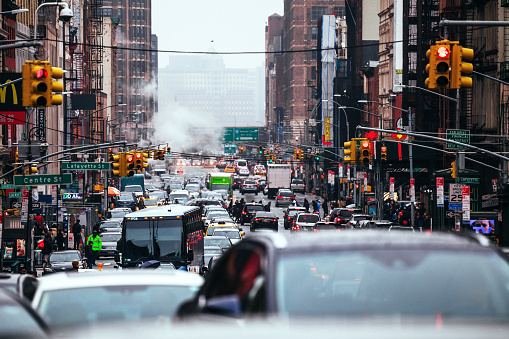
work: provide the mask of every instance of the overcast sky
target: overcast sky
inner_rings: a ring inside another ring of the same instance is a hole
[[[159,43],[158,50],[199,51],[207,51],[212,46],[217,52],[264,51],[265,27],[269,16],[275,13],[283,16],[283,0],[152,0],[152,33],[158,36]],[[223,56],[227,68],[251,68],[263,66],[264,60],[263,54],[255,55]],[[159,67],[162,68],[167,66],[170,53],[159,53]]]

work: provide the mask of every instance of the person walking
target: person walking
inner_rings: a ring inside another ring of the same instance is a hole
[[[94,230],[91,236],[90,235],[87,241],[87,245],[91,245],[91,264],[89,268],[96,264],[95,261],[98,257],[99,252],[102,248],[102,240],[100,236],[99,235],[97,230]]]
[[[317,199],[316,204],[317,202],[317,207],[316,212],[320,217],[320,207],[321,205],[319,199]]]
[[[264,207],[264,211],[270,212],[271,208],[271,201],[269,201]]]
[[[79,247],[81,240],[81,234],[82,228],[80,224],[80,219],[77,218],[75,224],[73,225],[72,230],[74,237],[74,249],[79,249]]]
[[[53,242],[51,238],[51,236],[48,231],[48,233],[46,233],[43,242],[43,247],[41,252],[43,256],[43,270],[44,270],[49,260],[49,257],[52,251],[53,247]]]
[[[317,209],[317,202],[316,200],[312,200],[312,203],[313,213],[316,213]]]
[[[326,194],[325,197],[324,197],[322,206],[323,212],[324,217],[327,216],[328,212],[328,199]]]
[[[64,234],[62,229],[59,229],[59,230],[56,237],[57,247],[58,251],[62,251],[65,250],[64,245]]]
[[[304,209],[305,207],[306,212],[309,212],[309,209],[310,205],[308,200],[306,199],[308,198],[305,198],[303,204]]]

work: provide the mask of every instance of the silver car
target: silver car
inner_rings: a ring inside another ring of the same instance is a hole
[[[122,235],[121,232],[108,232],[101,235],[102,244],[102,248],[99,253],[99,257],[114,256],[117,252],[118,254],[117,247],[117,243],[120,239]]]
[[[291,182],[290,189],[294,192],[300,192],[304,193],[305,191],[305,185],[304,180],[300,179],[293,179]]]
[[[300,213],[295,217],[293,226],[292,224],[291,231],[314,231],[315,225],[320,219],[318,214],[308,213]]]

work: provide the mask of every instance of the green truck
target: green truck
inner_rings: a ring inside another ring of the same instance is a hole
[[[232,179],[233,173],[229,173],[220,172],[216,173],[210,173],[209,176],[209,190],[213,191],[214,190],[227,190],[229,195],[231,196],[233,192],[232,187]]]
[[[135,174],[134,176],[130,177],[121,177],[120,180],[120,191],[124,191],[126,186],[135,185],[140,185],[142,188],[143,192],[145,192],[144,181],[144,175],[142,174]]]

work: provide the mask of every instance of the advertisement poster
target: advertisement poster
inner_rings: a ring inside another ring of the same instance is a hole
[[[415,179],[411,178],[413,179],[410,179],[410,198],[411,202],[415,202]]]
[[[390,177],[390,181],[389,179],[390,185],[390,199],[393,200],[394,200],[395,196],[394,194],[395,186],[395,179],[394,177]]]
[[[26,255],[25,251],[26,247],[25,246],[25,239],[17,239],[17,257],[23,257]]]
[[[442,177],[437,177],[436,179],[437,199],[437,207],[444,207],[444,178]]]

